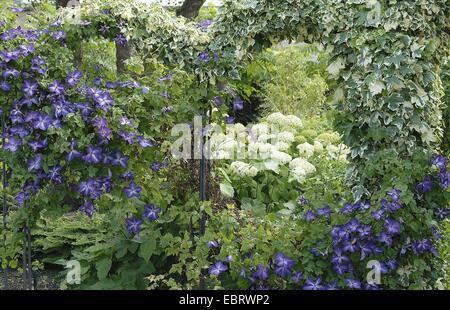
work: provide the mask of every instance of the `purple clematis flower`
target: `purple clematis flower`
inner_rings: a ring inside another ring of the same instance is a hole
[[[124,47],[126,45],[127,41],[126,36],[125,38],[124,34],[120,33],[118,34],[117,35],[114,40],[116,44],[120,47]]]
[[[49,84],[48,88],[50,92],[56,95],[60,95],[64,93],[64,86],[58,81],[56,80]]]
[[[132,182],[130,182],[129,186],[124,189],[124,191],[128,198],[138,198],[140,197],[140,193],[142,189],[142,188],[136,185],[136,183]]]
[[[400,200],[400,196],[401,190],[397,189],[392,189],[388,194],[392,199],[395,202],[399,202]]]
[[[52,181],[57,184],[61,184],[62,182],[62,178],[61,173],[62,167],[58,165],[50,167],[49,166],[48,177],[51,181]]]
[[[329,219],[331,216],[331,208],[328,206],[324,206],[326,207],[320,208],[316,211],[319,216],[323,216]]]
[[[433,155],[431,160],[431,164],[440,170],[446,170],[448,166],[448,158],[444,156],[437,155]]]
[[[160,208],[156,208],[154,204],[148,204],[144,206],[144,212],[143,216],[151,221],[154,221],[158,219],[159,218],[159,214],[161,211],[161,209]]]
[[[276,266],[275,269],[275,273],[282,277],[289,276],[291,275],[291,271],[295,263],[294,262],[291,258],[287,256],[282,253],[277,253],[275,257],[275,261],[274,262]]]
[[[263,281],[267,280],[269,276],[269,267],[266,267],[261,264],[259,264],[257,268],[256,272],[253,273],[253,278],[262,280]]]
[[[131,132],[132,133],[129,133],[125,131],[120,131],[118,134],[119,136],[129,144],[133,144],[134,143],[135,133]]]
[[[140,232],[142,224],[144,223],[142,220],[134,216],[126,220],[126,225],[127,229],[130,233],[137,234]]]
[[[110,158],[110,162],[113,166],[117,166],[120,165],[124,168],[128,167],[127,166],[127,163],[129,159],[129,157],[127,156],[123,156],[119,150],[116,150],[116,151],[112,153]]]
[[[361,282],[357,280],[353,279],[345,279],[346,286],[351,289],[361,289]]]
[[[22,89],[25,96],[26,97],[32,97],[37,94],[38,88],[38,83],[34,81],[26,80],[23,82],[23,86]]]
[[[234,97],[233,104],[233,110],[235,111],[239,111],[243,110],[244,106],[244,102],[243,101],[240,97],[236,97],[235,99]]]
[[[121,179],[123,179],[125,181],[132,181],[134,179],[134,175],[132,171],[128,171],[126,172],[121,175]]]
[[[450,186],[450,171],[441,171],[439,174],[440,185],[443,190],[447,190]]]
[[[48,130],[48,129],[53,123],[53,119],[47,114],[42,112],[38,114],[37,118],[33,123],[33,128],[36,129],[40,129],[44,131]]]
[[[218,245],[220,245],[218,241],[212,240],[210,241],[208,241],[207,244],[208,248],[216,248],[220,246]]]
[[[8,137],[6,142],[4,143],[3,148],[13,153],[15,153],[22,144],[22,140],[17,139],[13,137]]]
[[[316,215],[313,211],[309,210],[304,214],[304,216],[305,220],[309,222],[314,221],[312,220],[316,219]]]
[[[297,202],[298,204],[303,205],[308,205],[309,202],[308,199],[306,199],[304,195],[302,195],[298,198]]]
[[[319,277],[315,279],[313,278],[308,278],[305,283],[303,287],[303,290],[324,290],[325,288],[326,287],[321,284],[322,279]]]
[[[431,191],[433,185],[433,181],[431,176],[427,175],[423,180],[423,181],[416,186],[416,190],[419,192],[424,193]]]
[[[385,213],[385,209],[381,208],[377,210],[371,212],[372,217],[377,220],[381,220]]]
[[[95,212],[96,210],[96,209],[91,201],[86,200],[84,204],[81,207],[80,205],[79,211],[83,212],[85,214],[89,217],[91,218]]]
[[[199,58],[200,61],[205,63],[209,62],[211,58],[208,52],[209,51],[204,51],[200,53]]]
[[[133,121],[132,121],[125,116],[122,116],[119,121],[119,124],[122,126],[127,126],[132,127],[134,126]]]
[[[48,140],[46,139],[42,140],[37,140],[29,141],[28,144],[34,152],[35,152],[42,148],[46,148],[48,145]]]
[[[23,205],[29,197],[24,191],[20,192],[19,192],[16,197],[16,200],[19,206],[23,206]]]
[[[11,89],[11,84],[7,83],[9,82],[4,81],[0,81],[0,89],[5,92],[9,92]]]
[[[228,270],[228,269],[227,265],[220,261],[218,261],[209,267],[208,273],[211,275],[215,275],[218,276],[222,273]]]
[[[387,218],[386,220],[385,218],[385,222],[383,226],[387,231],[390,234],[396,234],[400,233],[400,227],[401,225],[400,221],[395,220],[390,218]]]
[[[73,87],[77,85],[80,81],[83,76],[83,74],[80,70],[76,70],[74,71],[69,73],[66,79],[66,83],[71,87]]]
[[[102,153],[102,149],[97,147],[92,146],[94,145],[89,145],[87,149],[86,155],[82,156],[82,159],[86,162],[90,164],[97,164],[101,162],[103,156]]]
[[[144,148],[148,147],[152,147],[155,145],[147,139],[142,136],[138,136],[137,139],[140,146]]]
[[[294,272],[293,276],[291,277],[292,283],[293,281],[296,285],[297,284],[301,281],[303,277],[303,273],[300,271],[296,272]]]
[[[13,68],[6,68],[3,72],[2,76],[4,77],[2,78],[8,79],[6,78],[13,76],[11,77],[18,78],[20,76],[20,72],[17,70]]]
[[[37,170],[39,170],[41,167],[41,163],[43,156],[40,154],[36,154],[35,158],[33,159],[28,160],[28,171]]]
[[[32,59],[31,69],[39,74],[43,75],[47,70],[46,62],[44,58],[40,56],[39,56]]]
[[[392,236],[389,234],[385,232],[380,232],[380,234],[378,236],[378,241],[387,245],[390,246],[393,244]]]
[[[156,161],[157,162],[153,162],[150,167],[153,172],[159,172],[163,166],[164,165],[160,162]]]
[[[217,96],[214,98],[214,102],[217,107],[218,107],[222,106],[223,102],[223,100],[221,96]]]

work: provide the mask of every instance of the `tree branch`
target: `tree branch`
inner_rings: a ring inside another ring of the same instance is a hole
[[[183,16],[189,19],[193,19],[197,17],[201,8],[206,1],[207,0],[185,0],[181,7],[176,11],[177,16]]]

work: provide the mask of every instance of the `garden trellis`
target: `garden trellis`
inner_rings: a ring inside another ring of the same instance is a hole
[[[208,104],[201,110],[208,110],[218,84],[238,78],[239,68],[256,53],[276,42],[286,39],[293,39],[319,43],[329,48],[331,55],[328,71],[338,84],[335,90],[339,114],[336,126],[343,134],[345,143],[351,147],[354,167],[348,171],[356,201],[367,198],[371,189],[378,188],[380,179],[388,179],[384,171],[378,172],[366,171],[365,166],[366,161],[378,161],[386,155],[384,149],[391,149],[398,159],[408,162],[415,151],[439,150],[439,142],[442,137],[441,127],[443,106],[440,97],[439,67],[448,50],[450,1],[444,0],[400,1],[281,0],[277,1],[261,0],[226,1],[213,24],[207,31],[202,31],[193,23],[173,16],[160,7],[125,1],[92,1],[85,2],[80,8],[80,20],[66,19],[61,21],[68,24],[67,45],[76,52],[80,41],[98,37],[106,37],[120,46],[127,45],[139,55],[156,57],[170,67],[184,70],[197,76],[201,87],[205,88],[205,98],[201,101]],[[206,202],[206,162],[203,156],[200,165],[200,199]],[[204,233],[206,218],[201,214],[200,234]],[[25,228],[25,245],[29,242],[29,230]],[[30,255],[24,255],[24,265],[29,264]],[[23,253],[29,253],[31,246],[26,246]]]

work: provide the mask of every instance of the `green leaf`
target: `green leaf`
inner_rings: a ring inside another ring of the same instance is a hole
[[[234,196],[234,189],[230,184],[226,183],[220,183],[220,190],[223,195],[227,197],[233,198]]]
[[[149,240],[145,240],[141,245],[139,251],[139,256],[143,258],[146,262],[148,262],[150,258],[154,253],[156,248],[156,240],[154,239],[147,239]]]
[[[112,263],[112,261],[110,257],[103,257],[103,258],[96,262],[95,265],[97,272],[97,276],[99,279],[100,280],[106,279],[107,276],[110,270]]]

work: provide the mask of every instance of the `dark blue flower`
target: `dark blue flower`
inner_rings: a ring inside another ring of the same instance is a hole
[[[156,208],[154,204],[146,204],[144,207],[144,212],[143,216],[151,221],[154,221],[158,219],[159,218],[159,214],[161,211],[161,209],[160,208]]]
[[[123,35],[125,34],[120,33],[118,34],[117,35],[114,40],[116,44],[120,47],[124,47],[127,43],[127,40],[125,36]]]
[[[397,189],[392,189],[388,194],[394,202],[396,202],[400,201],[400,198],[401,190]]]
[[[361,289],[361,282],[359,280],[351,279],[345,279],[346,286],[351,289]]]
[[[227,265],[220,261],[218,261],[209,267],[208,273],[211,275],[215,275],[218,276],[222,273],[228,270],[228,269]]]
[[[86,154],[82,156],[82,158],[86,163],[93,164],[97,164],[101,162],[103,157],[101,148],[95,147],[93,145],[89,145],[87,149]]]
[[[423,180],[423,181],[416,186],[416,190],[419,192],[424,193],[431,191],[433,185],[433,181],[431,176],[427,175]]]
[[[441,171],[439,174],[440,185],[443,190],[447,190],[450,186],[450,171]]]
[[[0,89],[5,92],[9,92],[11,89],[11,84],[8,83],[8,82],[1,80],[0,83]]]
[[[235,117],[231,116],[226,116],[225,119],[225,123],[228,124],[234,124],[235,122]]]
[[[298,201],[297,199],[298,204],[303,205],[308,205],[309,201],[306,199],[304,195],[300,195],[302,196],[299,196]]]
[[[444,156],[437,155],[433,155],[431,160],[431,164],[440,170],[446,170],[448,166],[448,158]]]
[[[96,209],[91,201],[86,200],[84,204],[80,206],[79,211],[83,212],[85,214],[89,217],[92,217],[96,210]]]
[[[218,241],[212,240],[210,241],[208,241],[207,244],[208,248],[216,248],[220,246],[218,245],[220,245]]]
[[[55,183],[60,184],[62,183],[62,178],[61,173],[62,167],[58,165],[50,167],[49,166],[48,174],[49,175],[47,175],[50,180]]]
[[[222,98],[221,96],[217,96],[214,98],[214,102],[217,107],[218,107],[222,106],[223,102]]]
[[[235,97],[233,101],[233,110],[235,111],[239,111],[243,110],[244,106],[244,104],[243,100],[239,97]]]
[[[199,57],[200,61],[205,62],[205,63],[209,62],[211,58],[208,52],[209,51],[204,51],[200,53]]]
[[[304,215],[305,220],[309,222],[314,220],[315,218],[316,220],[316,216],[314,212],[310,210],[308,210]]]
[[[353,212],[354,208],[353,210],[353,205],[349,203],[345,203],[343,207],[340,210],[341,213],[344,214],[348,214],[352,212]]]
[[[80,81],[83,76],[83,74],[80,70],[76,70],[72,72],[71,72],[67,75],[66,82],[70,87],[73,87],[77,85]]]
[[[35,158],[33,159],[28,160],[28,171],[37,170],[39,170],[41,167],[41,163],[43,156],[40,154],[36,154]]]
[[[142,189],[142,188],[137,185],[133,182],[130,182],[129,186],[128,187],[124,189],[124,191],[128,198],[138,198],[140,197],[140,193]]]
[[[142,220],[134,216],[126,220],[126,226],[128,231],[133,234],[137,234],[140,232],[142,224],[144,223]]]
[[[22,144],[22,140],[17,139],[14,137],[8,137],[6,142],[3,144],[3,148],[13,153],[15,153]]]
[[[38,88],[38,83],[34,81],[26,80],[23,83],[22,90],[26,98],[27,97],[32,97],[37,94]]]
[[[291,271],[294,265],[294,261],[289,257],[285,255],[282,253],[277,253],[275,257],[275,261],[274,262],[276,266],[275,269],[275,273],[283,277],[291,275]]]
[[[28,194],[23,191],[21,192],[19,192],[16,197],[16,200],[19,206],[21,206],[27,201],[29,197]]]
[[[371,212],[372,217],[376,220],[381,220],[385,213],[385,209],[381,208],[377,210]]]
[[[400,221],[395,220],[390,218],[386,218],[383,227],[386,229],[389,234],[396,234],[400,233],[400,229],[401,225]]]
[[[308,278],[305,283],[303,287],[303,290],[324,290],[325,288],[325,286],[321,284],[322,279],[319,277],[317,278]]]
[[[256,273],[255,271],[253,274],[253,278],[262,280],[263,281],[267,280],[269,276],[269,267],[267,267],[261,264],[260,263],[257,267]]]
[[[155,161],[157,162],[153,162],[150,167],[153,172],[158,172],[162,169],[163,165],[161,162]]]
[[[378,237],[378,241],[387,245],[390,246],[393,244],[392,236],[391,235],[383,231],[379,233]]]
[[[300,271],[296,271],[298,272],[294,272],[291,278],[292,282],[295,282],[293,283],[297,284],[301,281],[303,277],[303,273]]]
[[[64,86],[58,81],[56,80],[49,84],[48,88],[50,92],[56,95],[60,95],[64,93]]]

